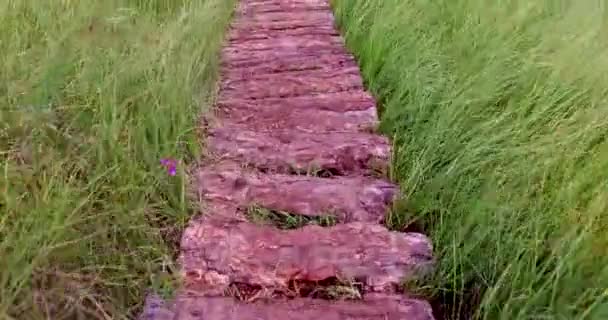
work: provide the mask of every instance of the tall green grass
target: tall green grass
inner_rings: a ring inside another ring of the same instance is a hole
[[[395,139],[393,173],[407,192],[408,200],[398,213],[403,225],[418,219],[432,237],[438,259],[437,277],[422,290],[442,303],[441,311],[446,318],[507,319],[608,319],[608,76],[608,14],[605,4],[596,1],[452,0],[336,0],[335,10],[349,47],[356,53],[368,85],[382,103],[382,129]]]
[[[134,314],[147,287],[170,288],[172,248],[189,213],[189,207],[185,199],[183,174],[170,177],[159,165],[160,158],[171,157],[187,161],[198,154],[200,148],[195,131],[196,117],[213,99],[219,51],[226,25],[232,13],[234,0],[191,0],[169,1],[141,0],[73,1],[69,0],[45,1],[0,0],[0,213],[0,319],[121,319]]]

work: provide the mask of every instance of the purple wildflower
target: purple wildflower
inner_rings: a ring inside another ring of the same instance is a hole
[[[175,176],[176,174],[177,161],[173,159],[167,158],[165,158],[160,160],[161,165],[162,165],[166,168],[169,175],[171,176]]]
[[[168,171],[169,175],[174,176],[176,175],[176,169],[175,167],[172,167],[168,168]]]

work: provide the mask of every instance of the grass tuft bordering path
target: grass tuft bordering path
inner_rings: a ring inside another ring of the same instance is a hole
[[[223,0],[191,0],[169,1],[142,0],[78,1],[32,1],[0,0],[0,161],[2,172],[0,176],[0,319],[122,319],[134,314],[148,287],[171,289],[172,246],[189,214],[183,175],[169,176],[158,163],[167,156],[186,163],[201,151],[196,133],[197,116],[213,99],[218,68],[218,52],[235,2]]]
[[[608,319],[608,141],[608,79],[606,7],[596,2],[506,1],[500,3],[481,0],[335,0],[334,7],[349,47],[357,56],[367,84],[381,102],[382,130],[394,137],[395,155],[392,172],[409,196],[397,212],[403,225],[416,219],[433,238],[439,265],[435,280],[421,290],[441,304],[440,311],[446,319]]]

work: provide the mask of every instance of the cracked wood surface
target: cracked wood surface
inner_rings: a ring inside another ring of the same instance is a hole
[[[244,303],[228,297],[211,297],[188,293],[183,293],[178,296],[169,306],[156,296],[149,296],[146,300],[141,320],[239,320],[360,320],[433,320],[432,311],[426,302],[400,295],[371,294],[358,301],[331,301],[303,298],[299,298],[291,300],[267,301],[259,301],[252,303]]]
[[[290,281],[321,281],[334,277],[341,279],[355,279],[362,284],[367,292],[376,291],[389,292],[403,280],[411,280],[412,276],[424,274],[424,268],[428,267],[432,261],[432,250],[426,238],[419,234],[390,232],[383,225],[356,222],[326,227],[311,225],[295,230],[277,230],[272,226],[263,226],[241,221],[209,222],[196,224],[196,228],[189,228],[184,235],[180,260],[188,287],[222,294],[232,283],[246,283],[250,285],[273,289],[280,292],[289,290]],[[355,239],[365,239],[364,243]]]
[[[203,117],[207,154],[200,166],[191,170],[191,195],[199,202],[200,214],[191,220],[182,235],[179,262],[183,281],[174,298],[166,302],[154,296],[148,296],[141,318],[148,320],[255,320],[383,320],[387,319],[432,320],[433,316],[429,302],[398,292],[401,281],[417,279],[432,272],[433,258],[431,241],[422,234],[389,231],[382,223],[400,189],[386,178],[390,162],[391,148],[389,139],[375,133],[378,123],[375,100],[365,89],[356,61],[344,46],[344,40],[336,29],[328,0],[241,0],[221,53],[222,57],[218,97],[214,110]],[[326,227],[310,225],[290,230],[282,230],[270,224],[259,224],[249,219],[246,209],[253,206],[304,217],[333,216],[338,224]],[[294,290],[294,285],[312,286],[316,289],[337,290],[331,279],[360,284],[349,289],[356,292],[355,296],[333,295],[334,301],[306,291]]]
[[[236,163],[221,163],[217,165],[207,166],[198,170],[195,174],[195,183],[197,187],[197,195],[204,203],[218,201],[228,202],[240,207],[257,205],[270,209],[290,212],[295,214],[311,216],[326,214],[334,215],[342,222],[360,221],[364,222],[379,223],[383,220],[388,207],[398,191],[397,186],[384,180],[361,176],[324,178],[309,176],[266,173],[261,173],[254,170],[240,168]],[[209,215],[214,216],[211,211]]]

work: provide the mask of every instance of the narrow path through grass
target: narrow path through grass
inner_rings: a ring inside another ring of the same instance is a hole
[[[368,85],[382,103],[382,130],[394,136],[395,150],[393,174],[402,184],[409,197],[399,211],[402,223],[418,220],[432,236],[439,260],[439,270],[427,293],[440,301],[446,319],[601,319],[608,319],[608,211],[608,85],[606,7],[591,1],[576,2],[453,0],[335,0],[335,9],[350,48],[356,53]]]
[[[189,213],[189,206],[185,199],[183,175],[169,176],[158,163],[164,156],[187,162],[200,152],[195,130],[200,108],[209,106],[215,90],[219,50],[235,1],[217,0],[157,1],[153,0],[69,1],[32,1],[0,0],[0,163],[2,167],[0,178],[0,319],[121,319],[133,314],[143,299],[144,290],[150,287],[171,288],[172,242],[177,240]]]

